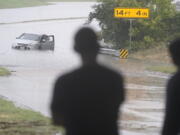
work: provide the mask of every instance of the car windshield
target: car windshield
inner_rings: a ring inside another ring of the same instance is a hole
[[[32,34],[23,34],[18,38],[21,39],[25,39],[30,40],[39,41],[40,39],[40,35]]]

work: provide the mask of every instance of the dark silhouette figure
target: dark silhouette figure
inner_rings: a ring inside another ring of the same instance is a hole
[[[163,128],[162,133],[162,135],[176,135],[180,134],[180,39],[178,39],[171,43],[170,47],[169,48],[170,54],[172,58],[173,63],[177,66],[177,71],[172,77],[169,81],[167,86],[166,97],[166,103],[165,116]]]
[[[124,91],[123,80],[121,75],[103,66],[99,65],[96,61],[96,57],[99,50],[99,46],[95,32],[89,28],[82,28],[75,34],[75,43],[74,48],[81,56],[83,65],[80,68],[62,76],[56,81],[53,96],[51,107],[52,117],[54,124],[63,126],[66,130],[66,135],[118,135],[118,127],[117,123],[119,108],[124,100]]]

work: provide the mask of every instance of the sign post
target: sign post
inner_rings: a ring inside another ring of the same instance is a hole
[[[130,50],[132,47],[132,27],[133,19],[142,18],[147,18],[145,19],[149,18],[149,9],[147,8],[115,8],[114,11],[114,17],[117,18],[124,18],[129,19],[130,23],[129,34]]]
[[[131,50],[132,46],[132,25],[133,19],[128,19],[130,20],[130,24],[129,35],[130,47]]]
[[[114,17],[117,18],[149,18],[149,9],[147,8],[115,8],[114,11]]]

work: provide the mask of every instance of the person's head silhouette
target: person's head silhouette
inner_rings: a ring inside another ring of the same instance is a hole
[[[180,38],[178,39],[177,39],[170,44],[169,51],[171,56],[174,63],[178,68],[179,70],[180,68]]]
[[[76,34],[75,37],[75,42],[74,47],[75,51],[79,53],[81,55],[83,62],[83,64],[91,64],[96,62],[96,57],[99,50],[99,45],[96,33],[90,28],[86,27],[81,28]]]

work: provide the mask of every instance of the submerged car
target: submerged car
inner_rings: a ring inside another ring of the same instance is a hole
[[[33,50],[54,50],[55,43],[54,40],[54,35],[38,34],[24,33],[22,34],[18,37],[17,37],[15,41],[12,45],[13,50],[14,49],[18,49]]]

